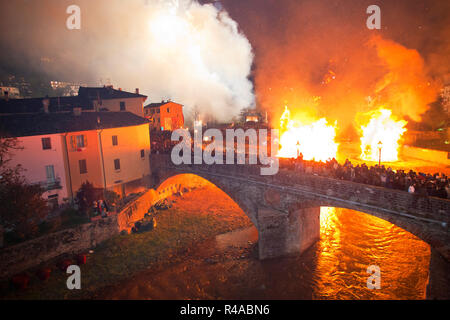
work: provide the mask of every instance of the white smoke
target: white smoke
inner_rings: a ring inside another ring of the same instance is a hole
[[[103,58],[95,66],[99,73],[109,76],[113,84],[131,90],[140,86],[141,92],[149,96],[148,102],[159,102],[163,99],[168,99],[185,105],[188,114],[192,114],[194,108],[201,114],[208,114],[222,121],[228,121],[233,117],[238,115],[240,110],[254,105],[253,85],[248,79],[253,59],[252,47],[246,37],[239,31],[237,23],[224,11],[211,4],[202,5],[193,0],[150,0],[146,6],[136,0],[132,5],[127,1],[128,12],[137,12],[117,22],[124,28],[128,28],[127,34],[117,49],[104,54]]]

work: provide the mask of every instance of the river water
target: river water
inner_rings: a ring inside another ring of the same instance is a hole
[[[425,299],[430,265],[430,247],[415,236],[392,224],[381,219],[357,211],[323,207],[321,211],[321,229],[320,240],[302,255],[263,261],[257,260],[257,230],[253,227],[224,234],[198,245],[184,261],[161,270],[149,270],[117,288],[105,298],[120,299]],[[367,282],[370,275],[366,269],[373,265],[378,266],[380,271],[380,289],[368,289]]]

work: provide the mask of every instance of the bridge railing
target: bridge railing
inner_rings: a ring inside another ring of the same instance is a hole
[[[314,193],[319,196],[333,197],[339,199],[377,206],[398,212],[412,212],[425,218],[434,219],[450,222],[450,200],[431,197],[423,197],[416,194],[410,194],[401,190],[391,189],[344,180],[321,176],[314,174],[303,173],[288,169],[280,169],[276,175],[268,176],[262,176],[260,172],[261,165],[211,165],[203,164],[197,165],[193,164],[176,166],[171,162],[170,157],[165,155],[165,160],[159,159],[163,166],[180,171],[188,171],[194,173],[203,173],[220,175],[226,177],[238,177],[250,180],[282,186],[286,186]]]

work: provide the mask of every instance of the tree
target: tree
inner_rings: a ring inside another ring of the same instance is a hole
[[[43,190],[39,185],[31,185],[26,183],[25,178],[21,175],[22,169],[20,165],[13,166],[9,164],[11,160],[11,150],[17,150],[21,149],[16,138],[9,137],[4,134],[0,134],[0,201],[1,205],[0,218],[0,224],[14,229],[20,238],[24,238],[34,236],[38,230],[37,226],[41,219],[44,218],[48,211],[46,201],[42,198]]]
[[[92,183],[91,183],[87,181],[86,182],[82,184],[76,195],[76,202],[78,203],[79,209],[82,212],[87,213],[88,209],[92,206],[93,202],[97,200],[98,199],[97,194],[97,192]]]

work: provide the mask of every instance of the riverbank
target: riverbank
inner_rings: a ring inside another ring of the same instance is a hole
[[[92,253],[87,253],[87,259],[86,264],[81,266],[81,290],[68,290],[66,284],[67,274],[59,270],[55,266],[60,259],[49,261],[38,268],[27,271],[31,278],[29,288],[22,290],[12,289],[9,283],[0,284],[0,299],[90,299],[96,297],[100,290],[126,280],[136,274],[148,269],[163,268],[167,265],[181,261],[190,251],[197,244],[221,234],[251,226],[251,221],[244,213],[229,197],[216,187],[211,185],[204,188],[193,190],[182,197],[171,197],[172,207],[166,210],[159,210],[155,216],[157,225],[154,230],[138,234],[120,235],[110,239],[94,248]],[[45,267],[52,268],[51,278],[44,282],[40,281],[35,275],[36,270]]]

